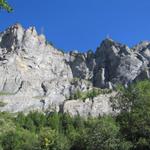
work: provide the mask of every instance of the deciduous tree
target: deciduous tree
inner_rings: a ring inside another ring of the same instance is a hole
[[[6,0],[0,0],[0,9],[4,9],[8,12],[12,12],[13,9],[12,8],[8,3]]]

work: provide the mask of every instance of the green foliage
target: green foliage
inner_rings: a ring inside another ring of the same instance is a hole
[[[4,107],[7,103],[6,103],[2,101],[0,101],[0,107]]]
[[[0,114],[0,138],[1,136],[2,135],[6,132],[10,131],[15,130],[16,126],[14,122],[13,121],[14,117],[10,114],[5,112],[1,113]]]
[[[70,141],[67,136],[63,134],[59,134],[56,145],[56,148],[54,149],[59,150],[70,150],[71,144],[70,146]]]
[[[107,89],[93,88],[93,89],[83,92],[82,92],[79,90],[78,89],[75,93],[71,95],[69,99],[74,99],[75,100],[80,99],[84,101],[86,99],[88,99],[86,98],[92,99],[97,96],[101,94],[106,94],[111,93],[111,90]]]
[[[73,117],[69,115],[55,112],[52,113],[48,112],[45,114],[37,112],[31,112],[25,116],[23,113],[14,114],[4,113],[0,113],[0,150],[65,150],[150,150],[150,85],[150,81],[143,81],[132,85],[127,88],[122,87],[118,88],[118,93],[114,99],[112,99],[113,105],[115,109],[119,110],[119,114],[115,116],[103,116],[96,118],[89,117],[85,119],[79,116]]]
[[[47,118],[46,125],[49,126],[54,130],[59,131],[60,129],[60,114],[59,116],[57,112],[53,112],[53,113],[48,114],[46,120]]]
[[[55,149],[58,136],[58,133],[54,130],[53,130],[50,128],[43,128],[40,130],[39,137],[39,141],[40,149],[43,150],[50,150]]]
[[[24,130],[13,130],[15,131],[11,131],[4,133],[1,139],[2,139],[1,142],[1,144],[4,150],[31,150],[35,149],[38,142],[37,138],[35,134],[28,132],[30,131]]]
[[[8,12],[12,12],[13,11],[12,7],[8,4],[6,0],[0,0],[0,9],[4,9]]]
[[[73,119],[70,115],[65,113],[66,114],[61,115],[61,117],[60,117],[62,129],[61,130],[65,133],[66,133],[73,129],[74,128],[73,125]]]
[[[69,114],[51,113],[44,114],[37,112],[30,112],[27,116],[22,113],[17,113],[19,114],[14,116],[7,113],[0,113],[0,143],[1,147],[5,150],[45,150],[89,150],[87,149],[94,150],[95,148],[95,144],[101,146],[101,149],[105,145],[108,149],[112,147],[111,142],[114,146],[119,143],[119,145],[123,144],[129,147],[127,142],[121,141],[119,138],[119,127],[113,118],[109,117],[91,118],[86,119],[86,120],[79,116],[72,118]],[[100,144],[99,141],[107,143],[105,144]],[[128,150],[128,148],[124,149]],[[110,146],[109,144],[110,141]]]
[[[86,139],[87,150],[102,150],[100,149],[107,150],[120,150],[120,147],[122,147],[122,143],[125,143],[120,136],[119,131],[119,126],[118,126],[113,118],[108,116],[109,117],[104,117],[99,120],[93,127],[94,128],[90,128],[88,135]],[[129,149],[131,147],[130,143],[127,143],[126,141],[126,149]]]
[[[25,116],[23,113],[19,113],[16,119],[17,124],[21,127],[28,130],[33,131],[39,131],[41,127],[42,127],[44,126],[46,122],[46,118],[45,118],[44,114],[37,112],[31,112],[27,115],[29,116]]]
[[[117,116],[117,122],[119,122],[121,129],[122,134],[126,137],[126,139],[131,141],[133,143],[134,147],[134,149],[150,149],[150,81],[142,81],[134,84],[133,84],[126,89],[122,89],[114,99],[114,103],[113,105],[115,109],[119,109],[121,113]]]

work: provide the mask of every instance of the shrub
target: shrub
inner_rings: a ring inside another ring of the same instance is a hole
[[[30,131],[24,130],[13,130],[15,131],[10,131],[5,133],[2,137],[1,144],[4,150],[31,150],[36,149],[37,145],[37,138],[35,134],[28,132]]]
[[[80,99],[84,101],[84,100],[88,98],[91,99],[92,99],[97,96],[101,94],[107,94],[113,92],[111,90],[107,89],[93,88],[93,89],[83,92],[82,92],[79,90],[78,90],[72,95],[71,95],[69,99],[76,99],[74,100]]]
[[[39,141],[39,146],[41,150],[48,150],[55,149],[58,137],[58,133],[54,130],[53,130],[50,128],[42,128],[40,131],[38,139]]]
[[[133,143],[134,147],[135,150],[138,149],[150,149],[150,102],[150,81],[141,81],[131,85],[127,88],[128,89],[122,88],[121,89],[115,98],[113,99],[114,101],[113,105],[115,109],[119,109],[120,110],[120,114],[117,117],[117,121],[120,125],[121,129],[121,133],[125,136],[127,140],[129,140]]]
[[[89,129],[88,133],[85,139],[85,143],[87,146],[87,150],[120,150],[121,147],[121,150],[128,150],[132,145],[131,146],[130,142],[123,141],[121,137],[120,136],[119,129],[120,129],[113,118],[108,116],[109,117],[104,117],[99,120],[94,126],[94,127]],[[124,145],[124,149],[123,147],[122,145]]]

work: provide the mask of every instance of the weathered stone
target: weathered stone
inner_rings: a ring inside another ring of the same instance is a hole
[[[64,111],[69,112],[72,116],[79,114],[83,116],[89,116],[87,115],[96,116],[106,114],[113,113],[109,103],[109,95],[102,95],[95,97],[92,101],[87,99],[84,103],[80,100],[74,101],[65,101],[73,94],[79,90],[84,92],[93,88],[93,87],[113,89],[119,82],[126,86],[134,81],[150,78],[150,42],[142,42],[131,49],[125,45],[116,42],[111,39],[105,39],[97,49],[95,53],[90,50],[88,52],[81,53],[77,51],[73,51],[68,53],[63,53],[47,43],[44,35],[38,35],[35,27],[31,27],[28,29],[24,29],[20,24],[16,24],[3,31],[5,32],[0,33],[0,99],[6,103],[5,107],[0,107],[0,111],[6,111],[15,112],[22,111],[27,112],[31,110],[38,110],[43,111],[47,110],[51,111],[55,110],[60,111],[59,106],[64,105]]]
[[[3,108],[0,108],[2,110],[13,111],[17,112],[18,111],[25,111],[33,109],[43,109],[41,106],[41,100],[45,100],[45,109],[49,107],[53,103],[58,105],[65,100],[65,95],[69,95],[70,82],[72,79],[72,72],[69,65],[65,63],[64,54],[56,49],[50,45],[47,45],[45,41],[45,37],[42,35],[39,36],[34,28],[30,28],[25,31],[20,25],[16,24],[8,29],[1,34],[1,41],[0,43],[1,55],[0,66],[0,70],[1,74],[0,79],[0,96],[2,100],[6,101],[7,105]],[[8,40],[10,41],[8,44]]]
[[[112,110],[110,101],[110,97],[114,96],[115,94],[116,93],[112,93],[110,94],[105,95],[103,94],[98,96],[93,99],[86,99],[85,101],[79,100],[74,100],[66,101],[64,104],[64,105],[63,109],[65,113],[68,113],[73,116],[79,115],[83,117],[87,117],[89,116],[96,117],[101,116],[105,114],[106,115],[110,114],[114,114],[116,113]]]

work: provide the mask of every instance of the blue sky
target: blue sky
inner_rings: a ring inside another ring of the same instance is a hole
[[[89,49],[95,50],[96,48],[101,42],[108,35],[115,40],[131,46],[141,41],[146,40],[150,40],[150,0],[7,0],[14,7],[14,12],[9,14],[4,11],[0,12],[0,31],[17,22],[21,23],[25,28],[31,26],[35,26],[40,34],[41,31],[43,31],[49,41],[52,41],[57,48],[68,50],[76,50],[85,51]]]

